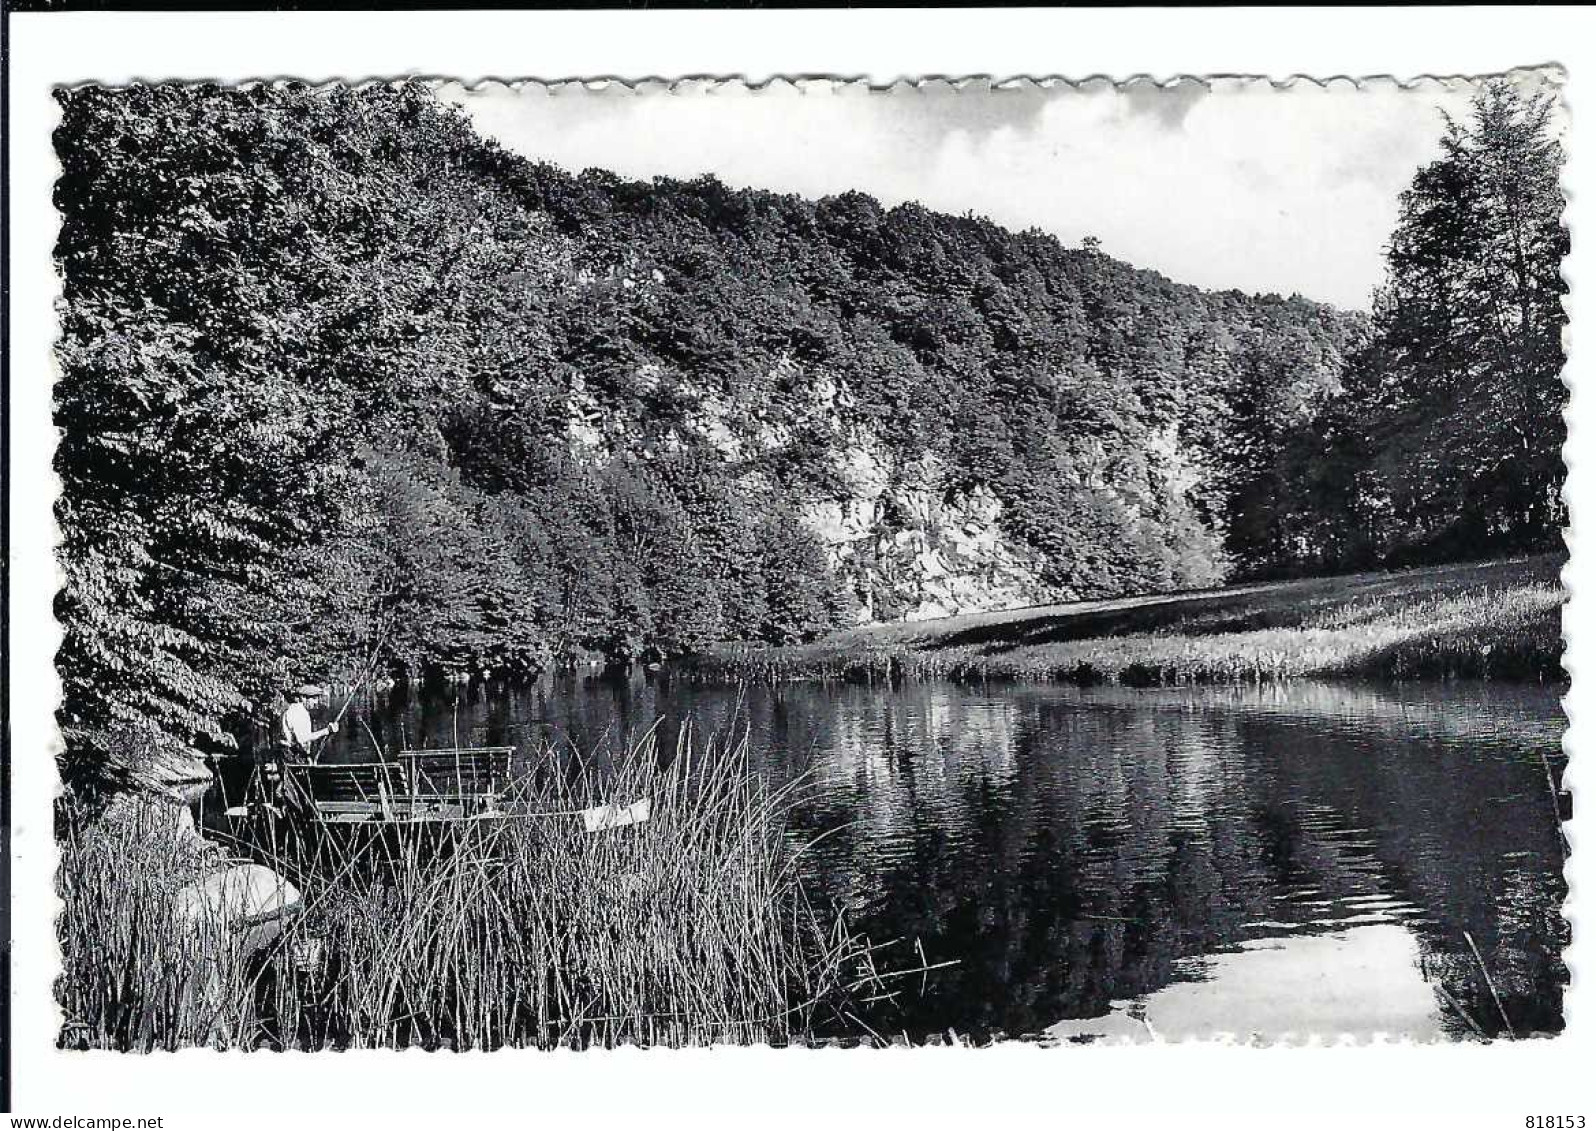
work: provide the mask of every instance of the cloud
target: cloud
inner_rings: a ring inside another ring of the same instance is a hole
[[[1034,129],[1056,92],[1031,83],[997,87],[983,80],[956,86],[949,82],[932,81],[913,86],[903,85],[869,95],[870,109],[885,123],[892,123],[904,134],[920,137],[930,144],[938,144],[950,134],[963,133],[979,139],[1005,129],[1026,133]]]
[[[1360,183],[1389,189],[1397,176],[1405,184],[1414,169],[1438,156],[1436,141],[1441,129],[1441,114],[1435,113],[1432,121],[1399,121],[1365,131],[1348,146],[1327,168],[1327,181],[1332,186]]]
[[[1176,132],[1181,129],[1188,115],[1209,92],[1205,83],[1195,79],[1180,79],[1162,86],[1152,79],[1133,79],[1121,89],[1125,112],[1131,117],[1142,116],[1150,117],[1164,129]]]

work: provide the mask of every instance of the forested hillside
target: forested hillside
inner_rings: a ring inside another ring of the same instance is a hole
[[[1214,584],[1232,576],[1536,546],[1555,536],[1561,311],[1549,283],[1504,314],[1536,321],[1542,356],[1511,358],[1540,383],[1522,404],[1485,402],[1518,395],[1453,343],[1444,390],[1415,324],[1476,316],[1421,280],[1438,277],[1419,221],[1399,233],[1431,312],[1416,317],[1400,280],[1370,320],[1300,299],[1203,292],[1050,237],[850,194],[818,201],[730,188],[714,181],[630,183],[598,170],[577,176],[506,153],[422,88],[164,87],[62,92],[59,256],[65,295],[58,404],[65,728],[71,750],[87,754],[138,738],[227,743],[229,727],[291,678],[361,668],[530,672],[563,661],[669,656],[726,638],[793,642],[856,621]],[[1508,414],[1525,446],[1486,470],[1459,468],[1499,437],[1470,427],[1460,408]],[[1401,451],[1413,441],[1448,469],[1414,477]],[[1557,266],[1555,213],[1532,255]]]

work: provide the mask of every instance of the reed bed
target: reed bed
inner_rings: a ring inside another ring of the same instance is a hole
[[[56,989],[65,1019],[63,1043],[74,1046],[145,1050],[232,1044],[247,1027],[248,971],[241,938],[219,914],[187,914],[180,893],[214,869],[216,859],[198,851],[177,820],[175,807],[129,796],[92,820],[76,809],[63,812],[60,827],[61,858],[57,887],[63,904],[59,919],[62,966]]]
[[[1151,686],[1277,682],[1301,677],[1357,676],[1389,679],[1458,678],[1561,681],[1561,609],[1567,596],[1556,580],[1557,560],[1544,559],[1251,586],[1194,595],[1099,602],[852,630],[806,645],[784,648],[728,644],[681,666],[685,678],[706,682],[842,681],[871,683],[921,679],[1012,680]]]
[[[74,1044],[142,1050],[198,1044],[252,1048],[581,1048],[624,1044],[789,1043],[851,1027],[856,994],[881,995],[871,949],[836,913],[819,913],[804,892],[786,825],[794,789],[773,789],[748,772],[745,742],[685,739],[675,751],[660,751],[651,733],[602,762],[551,750],[515,794],[510,818],[401,828],[351,825],[314,838],[277,827],[257,837],[257,851],[305,891],[302,911],[263,954],[243,955],[224,922],[186,931],[170,894],[196,873],[170,852],[154,847],[141,860],[135,882],[113,864],[139,830],[125,824],[95,825],[70,837],[63,863],[61,937],[68,958],[59,993]],[[575,811],[592,805],[648,797],[653,805],[649,821],[588,833]],[[197,981],[210,988],[195,1005],[184,995]]]

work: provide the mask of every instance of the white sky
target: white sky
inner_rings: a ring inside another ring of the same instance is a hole
[[[1072,247],[1090,233],[1115,257],[1206,288],[1299,294],[1350,308],[1365,308],[1382,274],[1382,253],[1396,216],[1397,198],[1419,166],[1437,156],[1443,109],[1464,116],[1471,88],[1463,81],[1429,82],[1404,90],[1391,83],[1272,86],[1257,80],[1221,80],[1206,87],[1190,80],[1163,87],[1141,80],[1120,91],[1105,82],[1005,89],[937,84],[872,92],[859,86],[815,82],[750,91],[739,84],[686,84],[639,93],[615,84],[599,92],[579,85],[442,89],[441,96],[466,106],[480,130],[518,153],[577,171],[598,165],[630,178],[717,176],[727,183],[816,197],[858,188],[891,205],[912,199],[953,214],[974,211],[1010,228],[1041,227]]]

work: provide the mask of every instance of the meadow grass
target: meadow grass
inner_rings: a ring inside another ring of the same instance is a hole
[[[871,682],[926,678],[972,680],[1012,679],[1143,686],[1274,681],[1306,676],[1363,676],[1396,680],[1426,678],[1562,679],[1561,608],[1567,598],[1558,580],[1561,558],[1547,557],[1235,587],[1196,593],[1087,602],[852,629],[795,647],[722,645],[681,666],[686,678],[712,682],[811,679]]]
[[[672,757],[662,757],[650,734],[601,769],[583,761],[573,773],[530,775],[514,798],[512,818],[403,828],[349,825],[330,834],[269,837],[269,861],[304,890],[303,908],[266,952],[249,957],[227,923],[184,924],[173,894],[204,870],[149,812],[129,821],[87,823],[64,837],[59,930],[65,961],[58,989],[70,1045],[142,1050],[189,1046],[307,1048],[407,1047],[465,1049],[764,1042],[784,1044],[847,1025],[855,994],[878,985],[870,947],[835,914],[821,914],[806,897],[796,868],[800,852],[785,830],[794,788],[772,789],[748,772],[745,743],[685,740]],[[648,822],[589,834],[574,812],[593,803],[652,799]]]

